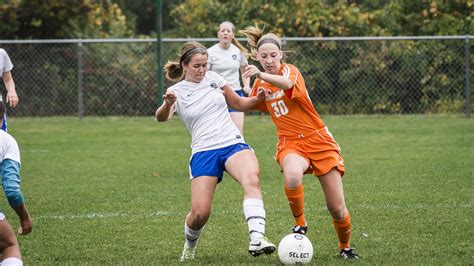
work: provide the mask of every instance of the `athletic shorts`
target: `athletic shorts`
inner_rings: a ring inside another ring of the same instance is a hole
[[[2,130],[6,132],[8,132],[7,127],[7,122],[6,113],[4,113],[2,120],[1,130]]]
[[[238,90],[236,91],[235,91],[239,96],[244,97],[245,97],[244,91],[242,90]],[[241,112],[230,108],[228,108],[228,111],[231,112]]]
[[[245,143],[239,143],[225,147],[217,149],[204,151],[193,154],[190,160],[190,179],[192,179],[201,176],[214,176],[218,178],[218,183],[222,180],[223,174],[225,170],[225,164],[228,158],[229,158],[236,153],[247,149],[251,149],[251,147]]]
[[[336,167],[343,177],[345,171],[343,158],[340,152],[340,148],[327,128],[325,127],[314,131],[314,132],[306,136],[290,137],[279,137],[275,158],[280,165],[285,156],[290,153],[294,153],[299,155],[306,159],[310,165],[305,174],[313,173],[316,176],[320,176],[329,172],[332,168]]]

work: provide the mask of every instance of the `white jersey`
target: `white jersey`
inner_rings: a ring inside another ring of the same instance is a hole
[[[13,65],[8,55],[5,50],[0,48],[0,77],[4,76],[3,75],[3,73],[11,71],[13,67]]]
[[[217,44],[208,49],[208,69],[213,71],[217,73],[223,77],[234,90],[241,90],[239,71],[241,66],[246,64],[247,60],[245,56],[238,47],[231,43],[229,49],[224,49],[218,44]]]
[[[197,152],[216,149],[232,145],[238,143],[245,143],[238,129],[232,121],[229,114],[227,105],[222,87],[228,83],[223,78],[213,71],[207,71],[202,81],[198,83],[183,80],[168,88],[168,92],[174,92],[177,97],[175,104],[175,110],[185,124],[192,138],[192,142],[191,146],[193,154]]]
[[[0,130],[0,161],[2,161],[6,159],[10,159],[19,163],[20,163],[20,154],[18,145],[14,138],[9,134],[6,132],[2,130]]]

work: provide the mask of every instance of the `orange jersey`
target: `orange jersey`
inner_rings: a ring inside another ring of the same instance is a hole
[[[257,78],[254,83],[250,95],[255,96],[261,87],[272,92],[257,108],[262,111],[270,113],[273,121],[277,129],[277,133],[279,137],[299,137],[312,135],[317,130],[326,126],[315,109],[310,99],[303,77],[298,69],[294,65],[282,63],[279,72],[280,75],[291,80],[294,84],[293,88],[286,90],[277,87],[269,83]]]

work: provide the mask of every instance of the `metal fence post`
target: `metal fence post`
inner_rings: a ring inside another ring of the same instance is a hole
[[[470,119],[470,111],[471,113],[470,106],[471,87],[470,80],[470,48],[469,35],[467,35],[465,39],[465,71],[466,91],[466,117]]]
[[[157,30],[157,50],[156,48],[157,56],[157,101],[159,107],[162,103],[162,96],[164,92],[163,85],[163,77],[162,70],[163,72],[162,59],[162,4],[161,0],[157,0],[156,3],[156,8],[157,22],[156,26]]]
[[[77,74],[78,84],[77,82],[78,88],[77,86],[78,94],[78,113],[79,119],[82,119],[84,114],[83,90],[83,71],[84,73],[83,66],[83,44],[81,40],[79,40],[78,43],[77,53],[78,63],[78,69]]]

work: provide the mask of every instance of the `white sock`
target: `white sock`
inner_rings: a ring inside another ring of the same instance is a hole
[[[260,199],[245,199],[243,203],[244,214],[248,224],[250,239],[253,240],[264,236],[265,232],[265,211],[263,201]]]
[[[21,259],[14,257],[10,257],[3,260],[0,265],[3,266],[23,266],[23,263]]]
[[[196,246],[200,236],[204,228],[204,227],[198,230],[194,230],[188,227],[185,221],[184,231],[186,242],[185,242],[187,247],[191,248]]]

